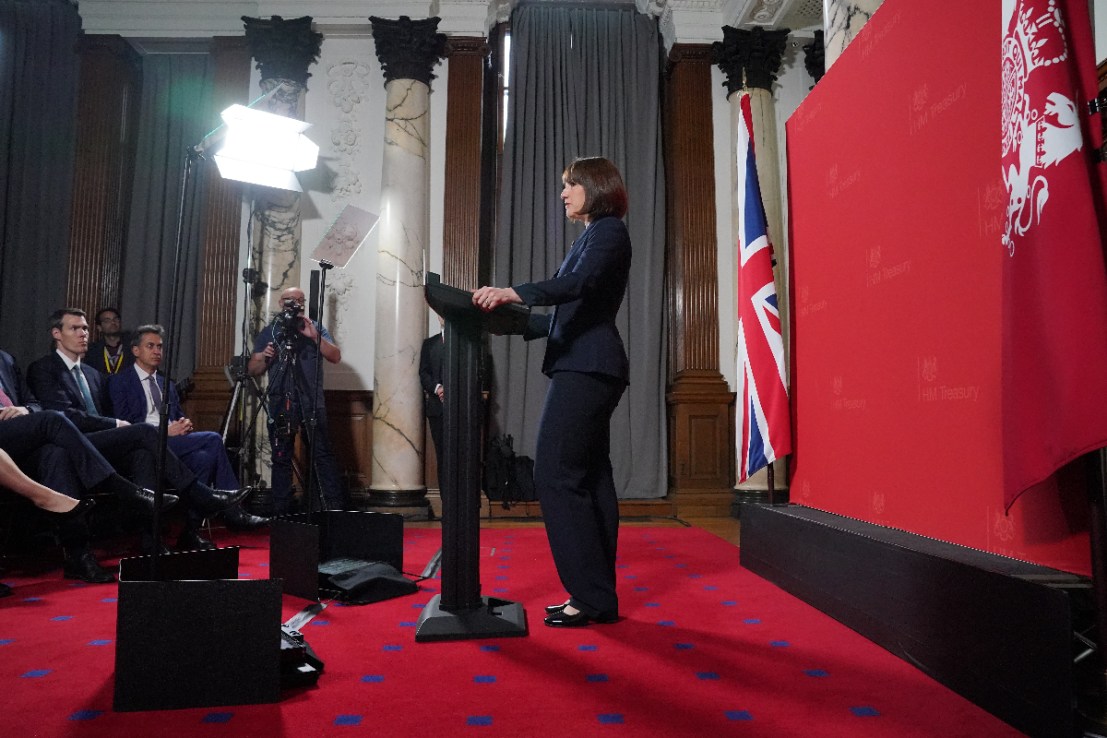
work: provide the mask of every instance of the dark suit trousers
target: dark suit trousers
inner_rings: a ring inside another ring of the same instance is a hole
[[[106,480],[115,471],[112,467],[83,434],[58,411],[41,411],[0,422],[0,446],[31,476],[45,486],[76,499],[81,498],[89,490]],[[67,548],[79,548],[87,545],[88,533],[86,520],[82,518],[59,525],[58,532],[63,546]]]
[[[618,611],[615,568],[618,528],[618,504],[610,459],[610,419],[625,389],[625,381],[603,375],[564,371],[553,373],[538,430],[534,475],[552,555],[561,581],[569,595],[572,606],[593,617]]]
[[[145,423],[140,423],[87,434],[87,438],[117,470],[136,484],[152,490],[157,484],[156,465],[158,450],[158,428]],[[165,459],[164,478],[169,486],[178,491],[187,494],[188,489],[196,482],[196,478],[189,470],[168,448]]]
[[[32,476],[41,483],[59,492],[78,499],[88,490],[106,480],[115,471],[85,435],[81,432],[59,412],[46,410],[0,422],[0,446],[20,464],[37,454],[35,462],[38,466]],[[68,458],[69,463],[56,465],[47,462],[54,458]]]

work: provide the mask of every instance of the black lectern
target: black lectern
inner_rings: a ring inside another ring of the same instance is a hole
[[[427,304],[445,320],[445,364],[443,368],[443,384],[445,388],[443,469],[440,478],[443,507],[441,593],[432,598],[421,613],[416,630],[416,642],[527,635],[525,611],[519,603],[481,596],[479,576],[479,559],[481,405],[479,361],[483,333],[520,334],[525,330],[530,309],[518,305],[502,306],[487,314],[472,305],[472,292],[442,284],[438,275],[428,272],[425,290]]]

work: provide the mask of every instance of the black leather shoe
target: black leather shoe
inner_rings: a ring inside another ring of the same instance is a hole
[[[229,529],[238,531],[245,530],[253,530],[264,526],[269,523],[269,518],[253,515],[245,511],[241,505],[235,505],[224,512],[224,521]]]
[[[5,584],[0,583],[0,598],[11,596],[13,592],[11,587]]]
[[[185,529],[181,533],[176,544],[177,551],[187,551],[212,550],[217,547],[209,540],[203,537],[197,530]]]
[[[155,507],[155,492],[129,483],[118,489],[117,494],[122,501],[148,515],[153,514]],[[179,500],[178,496],[163,492],[161,509],[162,513],[174,506]]]
[[[63,576],[67,579],[74,579],[95,584],[104,584],[114,582],[115,576],[100,566],[90,551],[84,550],[71,556],[67,555],[63,568]]]
[[[602,613],[595,617],[590,616],[582,611],[572,614],[566,614],[563,609],[547,616],[544,620],[545,625],[552,627],[582,627],[587,625],[592,622],[603,624],[608,624],[615,623],[618,619],[618,613]]]
[[[189,498],[192,508],[208,515],[212,515],[240,503],[254,491],[252,487],[248,487],[236,490],[216,490],[201,484],[194,484],[189,492]]]
[[[553,614],[561,612],[569,603],[567,600],[566,602],[554,605],[549,605],[545,606],[545,612],[548,614]]]
[[[555,613],[548,615],[544,620],[545,625],[552,627],[562,627],[567,628],[587,626],[592,620],[588,615],[581,611],[573,614],[567,614],[562,610]]]
[[[44,510],[43,511],[52,522],[61,522],[76,519],[88,513],[95,504],[95,500],[91,498],[86,498],[78,501],[78,505],[66,512],[59,512]]]

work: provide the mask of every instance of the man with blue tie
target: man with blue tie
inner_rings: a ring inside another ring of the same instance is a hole
[[[153,488],[157,482],[156,468],[159,449],[157,429],[145,423],[133,424],[113,416],[104,376],[80,362],[88,347],[89,328],[84,311],[74,308],[63,308],[52,314],[49,326],[56,350],[34,362],[28,368],[28,383],[43,407],[64,413],[89,439],[117,470],[142,487]],[[252,491],[248,488],[233,490],[214,489],[201,482],[171,451],[166,451],[163,478],[169,486],[175,489],[186,507],[204,516],[215,514],[240,502]]]
[[[157,374],[162,361],[165,336],[164,329],[158,325],[142,325],[131,334],[130,349],[134,363],[111,378],[109,387],[114,417],[136,424],[145,423],[157,426],[160,422],[160,413],[166,390],[165,379]],[[168,448],[204,483],[225,489],[233,489],[239,486],[220,434],[210,431],[194,431],[191,419],[184,417],[175,383],[168,382]],[[189,519],[177,542],[178,550],[211,549],[214,545],[199,533],[201,520],[194,511],[190,511]],[[239,504],[223,513],[228,525],[235,528],[256,528],[267,523],[266,519],[246,513]]]

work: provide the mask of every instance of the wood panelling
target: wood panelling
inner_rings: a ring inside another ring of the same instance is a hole
[[[482,188],[476,185],[481,181],[481,148],[483,69],[488,52],[488,44],[484,38],[450,37],[445,168],[443,250],[443,279],[446,283],[466,289],[477,289],[480,242],[480,223]]]
[[[727,510],[732,497],[735,464],[733,396],[718,369],[719,323],[713,139],[711,111],[711,55],[709,45],[677,45],[671,50],[665,97],[665,139],[668,242],[667,275],[670,330],[668,404],[670,496],[678,510]]]
[[[70,254],[66,296],[67,304],[84,310],[92,316],[99,307],[118,304],[120,296],[121,251],[128,223],[141,82],[140,59],[129,44],[119,36],[85,35],[80,44],[81,65],[71,219]]]
[[[670,377],[686,369],[718,369],[718,341],[717,268],[713,133],[711,113],[711,58],[709,45],[677,45],[671,51],[664,110],[668,241],[669,318],[671,322]]]
[[[234,353],[236,333],[235,316],[236,306],[244,289],[238,270],[243,184],[221,178],[212,162],[200,162],[205,168],[206,196],[204,215],[200,289],[198,295],[198,326],[197,367],[202,368],[223,367]],[[221,111],[232,104],[248,102],[251,56],[243,37],[223,37],[213,39],[211,49],[215,68],[213,98],[213,110]]]
[[[199,430],[219,430],[231,399],[233,388],[223,370],[235,354],[235,341],[239,328],[235,321],[236,307],[245,288],[238,272],[243,184],[221,178],[213,162],[200,160],[193,166],[202,173],[206,185],[204,208],[203,235],[195,317],[197,321],[197,352],[196,369],[192,378],[195,386],[184,409]],[[214,63],[213,110],[221,111],[232,104],[248,102],[251,55],[243,37],[221,37],[213,39],[210,51]]]

